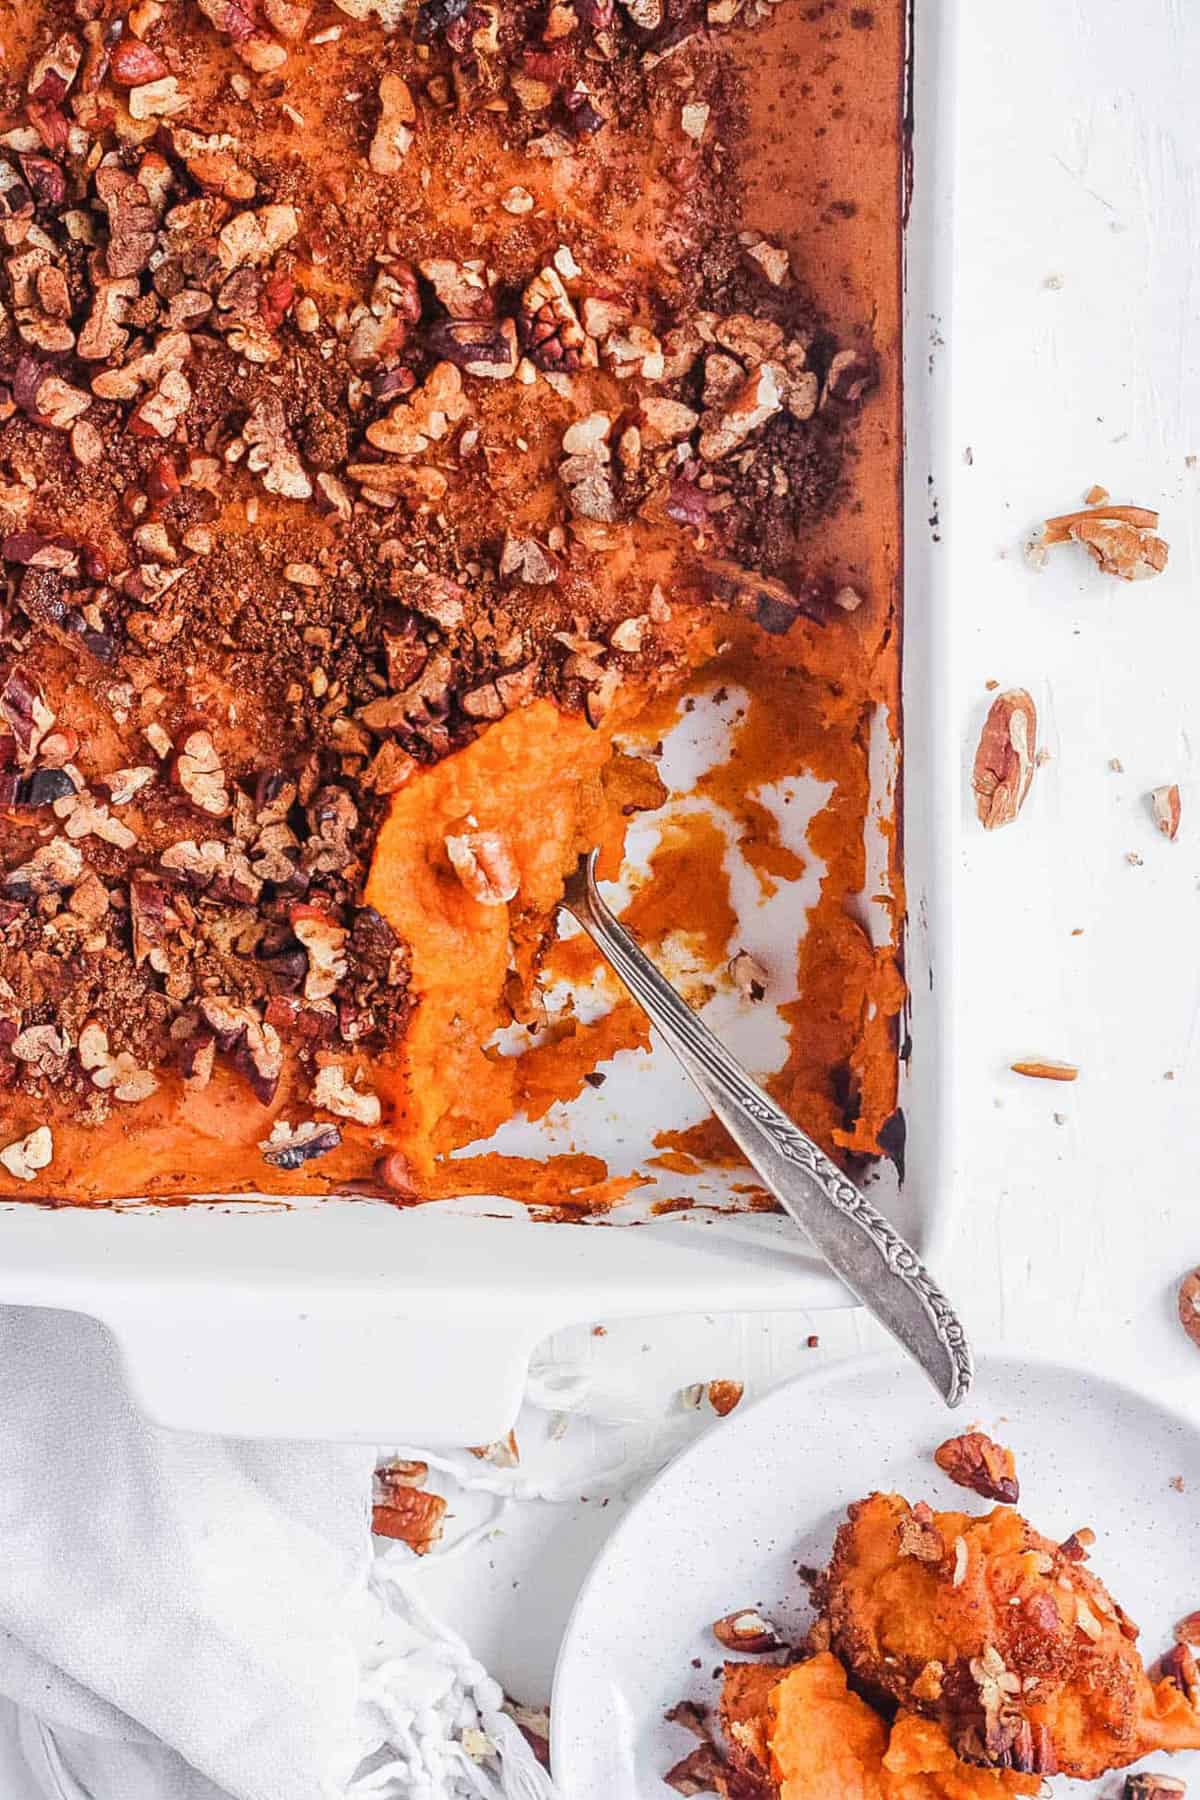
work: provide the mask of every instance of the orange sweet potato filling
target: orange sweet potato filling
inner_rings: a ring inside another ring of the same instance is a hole
[[[722,1700],[722,1720],[735,1752],[750,1755],[776,1782],[780,1800],[1002,1800],[1002,1796],[1037,1794],[1039,1778],[973,1767],[959,1760],[938,1724],[902,1712],[891,1727],[847,1685],[845,1670],[834,1656],[823,1652],[785,1672],[729,1665]]]

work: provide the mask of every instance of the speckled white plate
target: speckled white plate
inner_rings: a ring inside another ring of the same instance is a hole
[[[1142,1627],[1141,1648],[1148,1662],[1170,1645],[1174,1621],[1200,1604],[1200,1438],[1195,1423],[1130,1389],[1057,1364],[985,1358],[963,1413],[948,1414],[919,1374],[888,1356],[839,1364],[788,1384],[720,1422],[665,1470],[619,1526],[588,1577],[571,1619],[556,1670],[552,1714],[552,1763],[565,1800],[669,1800],[660,1775],[695,1745],[684,1732],[663,1722],[663,1712],[684,1696],[711,1704],[722,1654],[708,1628],[712,1620],[740,1607],[756,1604],[793,1636],[809,1612],[795,1566],[823,1564],[846,1504],[875,1489],[894,1489],[937,1506],[988,1507],[948,1482],[931,1460],[941,1439],[977,1422],[1015,1450],[1023,1511],[1042,1532],[1057,1539],[1086,1524],[1097,1532],[1091,1565]],[[1171,1759],[1172,1771],[1186,1777],[1200,1770],[1200,1753]],[[1055,1781],[1057,1794],[1095,1793],[1089,1784]]]

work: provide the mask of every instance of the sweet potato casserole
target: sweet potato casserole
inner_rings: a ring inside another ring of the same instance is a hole
[[[1137,1648],[1138,1628],[1086,1565],[1093,1533],[1082,1530],[1059,1544],[1041,1534],[1009,1506],[978,1517],[879,1492],[851,1505],[837,1533],[830,1565],[813,1582],[819,1612],[802,1647],[784,1663],[726,1662],[715,1713],[686,1701],[667,1716],[701,1740],[665,1778],[682,1795],[714,1792],[733,1800],[977,1800],[1044,1793],[1043,1778],[1061,1774],[1090,1782],[1145,1757],[1200,1747],[1200,1684],[1191,1650],[1177,1642],[1149,1673]],[[743,1612],[713,1626],[719,1642],[751,1653],[780,1651],[765,1620]],[[1171,1775],[1131,1777],[1127,1795],[1182,1793],[1184,1784]],[[735,1629],[752,1620],[758,1631]]]
[[[896,1148],[897,946],[862,924],[872,720],[897,716],[899,9],[725,0],[0,0],[0,1196],[84,1202],[205,1192],[497,1192],[597,1209],[622,1191],[596,1157],[448,1156],[578,1094],[614,1052],[646,1047],[646,1025],[618,987],[587,1018],[542,1007],[545,982],[597,976],[580,940],[555,938],[554,906],[581,847],[599,842],[615,875],[628,822],[667,797],[655,763],[664,732],[702,686],[745,692],[726,758],[703,777],[765,894],[804,873],[762,791],[802,773],[826,785],[807,843],[821,880],[797,954],[800,1030],[771,1082],[808,1129],[849,1158]],[[627,915],[651,948],[682,927],[720,972],[738,950],[721,834],[703,804],[670,825]],[[659,1146],[682,1164],[729,1154],[712,1122]],[[496,1033],[516,1023],[525,1054],[497,1054]]]

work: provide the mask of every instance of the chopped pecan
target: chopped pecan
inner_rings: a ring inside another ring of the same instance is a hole
[[[0,688],[0,716],[8,727],[16,744],[18,760],[22,763],[30,763],[36,755],[42,740],[55,723],[55,717],[46,704],[39,683],[18,665],[13,665]]]
[[[397,1483],[390,1488],[386,1501],[374,1505],[372,1511],[372,1530],[375,1535],[388,1537],[405,1543],[418,1555],[426,1555],[441,1538],[447,1501],[437,1493]]]
[[[116,85],[128,88],[159,80],[169,73],[168,66],[151,46],[134,37],[126,37],[119,40],[112,50],[109,62],[109,76]]]
[[[221,266],[228,271],[247,266],[260,266],[268,262],[295,237],[299,229],[299,221],[295,208],[286,204],[268,204],[256,210],[246,210],[235,214],[222,226],[217,238],[217,251]]]
[[[1173,1682],[1181,1691],[1193,1707],[1200,1703],[1200,1679],[1198,1675],[1196,1661],[1189,1647],[1185,1644],[1176,1644],[1160,1659],[1160,1668],[1162,1677]]]
[[[986,829],[995,829],[1015,821],[1028,793],[1036,764],[1037,715],[1033,700],[1025,689],[1012,689],[996,696],[986,719],[975,756],[973,779],[977,815]]]
[[[722,1790],[728,1770],[715,1745],[707,1743],[693,1750],[663,1775],[663,1783],[678,1794],[689,1797]]]
[[[738,449],[752,433],[783,409],[783,375],[777,364],[763,361],[737,388],[719,413],[706,415],[702,421],[698,447],[701,458],[710,462],[724,459]]]
[[[934,1459],[938,1467],[957,1485],[967,1488],[983,1497],[1014,1505],[1020,1496],[1013,1453],[980,1431],[972,1431],[945,1440],[934,1452]]]
[[[156,1092],[159,1084],[153,1073],[140,1067],[130,1052],[124,1050],[114,1057],[110,1051],[107,1033],[97,1022],[91,1020],[81,1031],[77,1048],[80,1061],[95,1086],[103,1091],[110,1091],[116,1100],[127,1103],[136,1103]]]
[[[518,322],[522,345],[533,362],[542,369],[571,372],[595,359],[595,347],[584,328],[559,274],[552,266],[545,266],[523,292]]]
[[[229,813],[231,801],[224,771],[210,734],[203,729],[189,734],[176,759],[176,773],[180,786],[194,806],[211,816],[220,817]]]
[[[919,1502],[900,1519],[898,1553],[924,1563],[940,1563],[945,1553],[945,1543],[934,1525],[932,1511],[925,1502]]]
[[[137,177],[115,162],[104,162],[95,174],[95,192],[108,217],[109,237],[104,254],[105,271],[109,279],[136,277],[148,266],[159,229],[159,217],[148,192]]]
[[[476,378],[507,379],[515,375],[518,359],[516,326],[512,320],[465,320],[452,318],[433,323],[426,336],[431,352]]]
[[[1178,1293],[1178,1312],[1181,1324],[1189,1337],[1200,1349],[1200,1269],[1195,1269],[1183,1278]]]
[[[1183,1779],[1167,1773],[1148,1771],[1126,1776],[1123,1791],[1123,1800],[1180,1800],[1180,1796],[1186,1795],[1187,1785]]]
[[[710,1406],[721,1418],[727,1415],[739,1404],[744,1392],[744,1383],[726,1379],[710,1381],[707,1386],[707,1395]]]
[[[312,497],[312,484],[297,455],[288,433],[282,403],[277,395],[272,394],[255,402],[243,430],[244,439],[251,446],[247,459],[247,467],[260,475],[265,490],[283,497],[303,500]]]
[[[382,77],[379,84],[380,113],[370,147],[368,159],[371,169],[379,175],[390,176],[398,173],[413,141],[413,129],[417,120],[416,108],[409,85],[398,73],[390,72]]]
[[[515,577],[525,584],[544,585],[557,581],[559,569],[555,559],[534,539],[507,532],[505,536],[500,560],[499,571],[502,577]]]
[[[1166,567],[1169,552],[1167,543],[1156,535],[1159,518],[1157,511],[1140,507],[1105,504],[1093,509],[1057,516],[1046,521],[1040,539],[1041,547],[1071,541],[1081,543],[1101,570],[1126,581],[1154,577]]]
[[[466,830],[445,836],[445,848],[452,867],[462,886],[479,904],[491,907],[504,905],[516,898],[520,885],[520,871],[506,841],[498,831],[480,829],[468,818]]]
[[[718,1642],[728,1649],[749,1654],[765,1654],[782,1648],[782,1641],[774,1624],[752,1607],[725,1615],[713,1622],[711,1629]]]
[[[10,1176],[24,1182],[33,1181],[40,1170],[49,1166],[54,1154],[52,1131],[47,1125],[40,1125],[23,1137],[0,1148],[0,1163]]]
[[[377,1126],[381,1117],[381,1107],[377,1094],[360,1091],[347,1078],[345,1068],[338,1063],[331,1063],[319,1068],[310,1097],[314,1105],[365,1126]]]
[[[1032,1059],[1014,1062],[1010,1066],[1013,1072],[1028,1078],[1068,1082],[1073,1082],[1078,1078],[1079,1070],[1077,1066],[1068,1062]]]
[[[1150,795],[1151,808],[1155,824],[1162,835],[1173,841],[1177,837],[1181,820],[1181,800],[1179,787],[1176,783],[1155,788]]]
[[[348,931],[319,909],[313,906],[299,905],[290,909],[292,929],[307,953],[308,965],[304,988],[305,998],[311,1001],[329,999],[347,973],[345,950]]]

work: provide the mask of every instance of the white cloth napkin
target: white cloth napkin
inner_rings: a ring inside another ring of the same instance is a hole
[[[0,1718],[0,1756],[26,1771],[3,1788],[4,1800],[25,1800],[16,1781],[50,1800],[553,1800],[551,1785],[501,1706],[503,1696],[462,1642],[426,1614],[417,1596],[418,1575],[391,1556],[375,1563],[369,1532],[372,1453],[342,1446],[242,1442],[167,1432],[147,1424],[128,1400],[113,1342],[100,1325],[79,1315],[13,1307],[0,1312],[0,1692],[15,1708]]]

